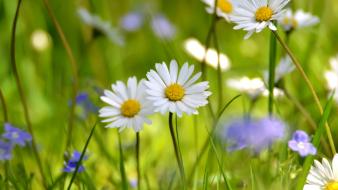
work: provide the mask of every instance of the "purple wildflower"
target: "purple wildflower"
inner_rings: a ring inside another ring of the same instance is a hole
[[[11,143],[2,141],[0,139],[0,160],[10,160],[12,156],[12,152],[13,146]]]
[[[162,15],[156,15],[152,20],[151,25],[154,32],[156,36],[162,39],[172,39],[174,36],[176,32],[176,29],[168,19]]]
[[[90,113],[97,113],[98,111],[98,107],[93,104],[89,97],[89,94],[85,92],[80,92],[76,97],[75,101],[77,106],[79,106],[78,108],[79,114],[82,119],[85,119],[89,114]],[[72,101],[70,101],[69,104],[70,107],[72,105]]]
[[[142,26],[143,22],[144,19],[142,14],[138,12],[130,12],[121,18],[120,23],[121,26],[125,31],[132,32],[137,30]]]
[[[76,168],[81,156],[81,152],[75,151],[74,151],[71,158],[67,161],[69,162],[65,162],[63,171],[69,173],[74,172]],[[83,165],[80,165],[79,170],[78,168],[78,172],[81,172],[85,170],[83,169],[85,169]],[[85,155],[82,160],[83,161],[88,159],[88,157],[89,156]]]
[[[290,149],[296,152],[298,152],[301,157],[304,157],[308,155],[315,155],[317,151],[316,149],[310,141],[310,139],[307,133],[301,130],[298,130],[293,133],[292,139],[288,141],[288,145]]]
[[[11,124],[7,123],[5,123],[5,133],[1,136],[4,138],[8,140],[9,140],[10,143],[14,145],[16,144],[22,147],[26,145],[26,143],[31,141],[32,140],[32,136],[29,133],[22,130],[18,128],[13,127]]]
[[[224,137],[229,145],[228,150],[229,151],[239,150],[244,148],[248,148],[252,150],[256,153],[258,153],[265,149],[270,147],[274,142],[283,138],[284,137],[286,125],[281,121],[275,118],[270,118],[270,117],[259,120],[251,119],[253,118],[246,117],[246,118],[234,121],[227,126],[224,135]]]

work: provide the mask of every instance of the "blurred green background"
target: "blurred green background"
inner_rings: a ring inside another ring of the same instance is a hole
[[[99,99],[101,89],[107,89],[118,80],[126,81],[128,77],[135,76],[139,79],[144,78],[147,71],[153,68],[155,63],[177,59],[180,65],[187,61],[199,70],[201,63],[188,55],[183,48],[183,42],[188,38],[193,37],[204,43],[211,23],[211,15],[206,13],[204,4],[198,0],[149,0],[145,1],[117,0],[74,0],[64,1],[50,0],[51,7],[67,38],[78,65],[79,91],[89,93],[92,102],[100,108],[103,104]],[[33,127],[47,178],[55,180],[62,172],[66,142],[72,87],[72,78],[70,62],[56,30],[42,1],[36,0],[23,1],[20,12],[16,36],[16,51],[17,65],[27,99]],[[338,17],[338,2],[334,0],[292,0],[291,8],[308,11],[320,17],[320,24],[294,32],[289,40],[291,48],[300,60],[320,96],[323,106],[327,100],[326,82],[323,74],[329,67],[329,58],[338,53],[338,28],[336,24]],[[300,170],[296,159],[292,157],[281,163],[278,159],[278,151],[283,142],[269,153],[265,152],[258,156],[252,156],[249,151],[227,153],[219,140],[215,138],[218,153],[222,160],[223,167],[236,189],[250,189],[253,176],[257,189],[284,189],[293,185]],[[244,32],[232,30],[233,25],[220,20],[217,24],[217,32],[220,51],[230,57],[231,69],[223,72],[224,104],[239,93],[225,86],[227,78],[246,76],[259,78],[268,67],[269,53],[269,30],[256,34],[248,40],[243,40]],[[141,185],[146,189],[167,189],[171,183],[179,178],[167,124],[167,117],[155,113],[151,118],[154,124],[145,126],[141,133],[141,168],[144,180]],[[100,123],[89,146],[89,160],[84,162],[87,171],[79,176],[85,187],[77,186],[73,188],[120,189],[120,179],[117,129],[105,129]],[[4,94],[7,103],[10,123],[25,129],[25,122],[22,107],[10,62],[10,49],[11,29],[17,3],[15,0],[0,0],[0,87]],[[199,116],[186,116],[179,120],[179,134],[185,169],[189,172],[206,137],[211,124],[206,108],[201,108]],[[13,158],[10,162],[12,173],[17,176],[34,173],[31,189],[42,189],[35,160],[30,148],[15,150]],[[81,7],[98,16],[118,30],[125,42],[123,46],[116,44],[81,21],[77,13]],[[210,151],[203,159],[197,170],[193,189],[202,189],[203,178],[207,169],[210,178],[209,189],[223,189],[223,183],[214,152]],[[309,112],[316,122],[320,117],[310,94],[298,72],[296,71],[285,78],[285,83],[291,94],[299,100]],[[287,98],[276,99],[276,109],[279,116],[289,124],[289,133],[297,128],[313,132],[302,115]],[[72,144],[73,149],[82,150],[91,127],[96,122],[96,114],[91,113],[84,120],[81,116],[83,110],[77,105]],[[135,133],[131,130],[125,130],[121,134],[128,180],[132,181],[136,179],[135,158]],[[165,15],[176,28],[176,35],[171,39],[159,39],[151,29],[151,19],[158,14]],[[137,31],[128,32],[121,29],[120,19],[130,11],[140,11],[145,15],[143,24]],[[242,116],[248,110],[249,98],[242,96],[233,103],[225,112],[222,118],[223,123],[230,119]],[[212,107],[217,108],[217,78],[215,69],[208,67],[207,74],[213,94],[211,101]],[[267,112],[267,98],[260,98],[253,111],[254,116],[265,116]],[[47,36],[46,47],[39,49],[32,39],[38,30]],[[333,116],[328,120],[336,137],[338,123],[337,118]],[[333,115],[337,114],[335,106],[332,111]],[[278,58],[283,53],[279,48]],[[25,167],[24,173],[18,168]]]

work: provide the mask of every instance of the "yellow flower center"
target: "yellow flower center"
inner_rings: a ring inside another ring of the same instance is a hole
[[[165,94],[167,98],[171,101],[179,101],[183,99],[185,92],[184,88],[180,85],[176,83],[172,84],[165,89]]]
[[[283,23],[287,25],[291,25],[292,28],[296,28],[298,25],[298,23],[296,19],[292,18],[284,18],[283,21]]]
[[[140,103],[136,100],[132,99],[128,99],[130,100],[125,101],[122,105],[120,109],[123,116],[128,117],[130,118],[135,116],[135,115],[139,113],[141,107]]]
[[[271,8],[264,6],[262,7],[261,7],[256,11],[255,15],[256,21],[257,21],[261,22],[270,20],[272,16],[273,12]]]
[[[338,190],[338,182],[334,181],[330,181],[332,182],[327,183],[325,187],[325,190]]]
[[[233,8],[231,3],[227,0],[218,0],[217,5],[217,7],[221,9],[223,12],[227,13],[231,13]]]

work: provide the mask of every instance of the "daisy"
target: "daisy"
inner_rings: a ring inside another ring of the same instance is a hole
[[[325,72],[325,77],[327,81],[327,88],[332,92],[336,90],[338,86],[338,55],[335,57],[330,59],[331,70]],[[334,93],[334,98],[338,103],[338,92]]]
[[[237,24],[234,28],[235,30],[242,29],[248,32],[244,38],[244,39],[248,39],[254,32],[260,32],[267,27],[272,30],[277,30],[276,26],[273,23],[273,21],[278,20],[283,16],[283,8],[288,4],[289,0],[242,0],[237,2],[233,13],[230,17],[231,21]]]
[[[112,91],[108,90],[104,90],[104,96],[101,96],[101,100],[110,105],[99,110],[99,116],[106,118],[101,122],[110,123],[105,127],[110,128],[120,128],[119,132],[126,128],[133,128],[137,132],[141,130],[144,123],[151,124],[151,122],[146,116],[152,113],[152,107],[146,99],[145,95],[145,91],[144,80],[141,80],[138,84],[136,77],[130,77],[126,86],[123,82],[119,81],[112,85]]]
[[[229,70],[230,66],[230,61],[227,55],[223,54],[224,53],[219,53],[214,49],[209,48],[211,49],[206,50],[206,46],[205,48],[198,40],[193,38],[190,38],[184,41],[184,48],[186,52],[197,60],[202,62],[205,58],[205,62],[209,65],[215,69],[217,69],[219,64],[222,71],[224,71]]]
[[[338,188],[338,154],[335,154],[335,155],[331,164],[327,159],[323,158],[321,164],[319,161],[315,160],[314,164],[311,168],[309,173],[307,177],[307,183],[304,187],[303,190],[337,190]]]
[[[217,2],[216,13],[218,17],[222,17],[228,21],[228,22],[230,21],[229,16],[233,11],[234,4],[233,0],[217,0]],[[207,5],[206,10],[209,14],[214,14],[215,6],[215,0],[202,0],[202,2],[203,2]]]
[[[285,13],[278,21],[278,23],[282,26],[285,31],[289,32],[295,29],[297,29],[305,27],[312,26],[316,24],[320,21],[318,17],[317,16],[313,16],[312,14],[304,12],[303,10],[297,10],[294,14],[291,9],[287,9]]]
[[[209,104],[207,99],[212,93],[206,90],[210,87],[209,86],[208,82],[204,81],[204,82],[195,83],[199,78],[202,74],[200,72],[192,76],[194,69],[194,65],[190,66],[186,62],[180,70],[176,61],[172,60],[170,63],[170,68],[163,62],[162,64],[158,63],[155,66],[157,71],[153,70],[149,71],[147,74],[148,81],[145,82],[146,88],[147,86],[146,92],[148,95],[148,99],[153,102],[154,110],[155,112],[159,112],[163,114],[167,112],[177,113],[178,116],[181,117],[183,112],[189,115],[192,114],[197,114],[197,108]]]

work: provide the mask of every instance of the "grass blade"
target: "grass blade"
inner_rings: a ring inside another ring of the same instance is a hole
[[[315,133],[314,137],[312,141],[313,145],[318,149],[319,149],[320,141],[322,135],[325,129],[325,125],[328,119],[332,108],[333,100],[333,95],[334,95],[333,93],[329,99],[329,100],[325,106],[323,114],[320,120],[319,125]],[[308,156],[305,160],[303,166],[303,171],[298,181],[296,190],[302,190],[304,185],[306,181],[306,178],[313,162],[314,160],[314,156]]]
[[[86,151],[92,136],[96,127],[97,122],[95,122],[94,126],[93,126],[91,131],[89,137],[88,137],[82,152],[79,160],[76,167],[71,179],[71,180],[67,189],[70,190],[71,187],[74,181],[79,168],[80,168],[80,167],[82,163],[83,157],[84,159],[85,153]]]

